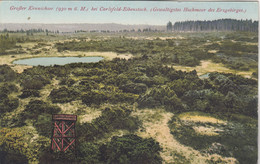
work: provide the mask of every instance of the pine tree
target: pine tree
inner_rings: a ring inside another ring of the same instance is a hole
[[[169,21],[167,24],[167,31],[172,31],[172,26],[173,28],[172,24],[173,23]]]

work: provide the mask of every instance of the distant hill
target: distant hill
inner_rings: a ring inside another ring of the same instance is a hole
[[[246,20],[226,19],[218,19],[220,20],[206,21],[189,21],[175,22],[172,29],[175,31],[246,31],[257,32],[258,30],[258,21]]]
[[[2,31],[5,29],[9,30],[10,31],[22,30],[39,29],[46,29],[50,31],[55,31],[59,30],[61,32],[71,32],[83,30],[83,31],[87,31],[98,30],[98,31],[105,30],[113,31],[128,30],[133,30],[133,29],[137,31],[139,29],[143,30],[144,29],[161,30],[165,30],[166,28],[165,26],[153,25],[127,25],[111,23],[103,24],[89,24],[85,23],[79,24],[38,24],[27,23],[29,24],[23,23],[0,23],[0,31]]]

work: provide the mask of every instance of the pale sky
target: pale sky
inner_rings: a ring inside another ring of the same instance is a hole
[[[210,20],[230,18],[233,19],[247,19],[258,20],[258,2],[181,2],[159,1],[86,1],[2,1],[0,4],[0,23],[77,23],[109,23],[132,24],[165,25],[168,21],[177,22],[175,21],[196,20]],[[120,7],[123,9],[124,7],[137,8],[146,8],[148,11],[117,11],[119,12],[100,11],[101,7],[106,8]],[[40,7],[50,7],[54,9],[51,11],[28,11],[29,6]],[[180,9],[180,12],[156,12],[150,11],[156,8],[164,9],[168,7],[174,9]],[[206,9],[205,12],[184,12],[183,8],[193,9],[191,8],[202,9]],[[237,12],[216,12],[218,8],[226,10],[243,10],[243,12],[235,13]],[[98,11],[79,11],[82,6],[90,9],[94,7],[98,9]],[[26,10],[16,11],[18,10],[10,10],[11,6],[18,7],[26,7]],[[72,8],[72,11],[56,11],[57,7]],[[210,8],[215,10],[215,12],[208,12]],[[77,10],[73,11],[75,7]]]

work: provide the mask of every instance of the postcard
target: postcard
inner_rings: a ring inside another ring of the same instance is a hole
[[[259,6],[258,2],[213,2],[203,1],[199,2],[177,1],[0,1],[0,164],[68,163],[155,164],[163,163],[168,164],[188,163],[195,164],[231,163],[251,164],[258,163],[258,52]]]

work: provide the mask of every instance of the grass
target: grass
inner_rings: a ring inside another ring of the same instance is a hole
[[[184,121],[196,122],[205,123],[222,124],[226,124],[227,122],[223,120],[216,118],[213,116],[209,114],[201,112],[195,111],[191,112],[189,112],[178,114],[177,117]]]
[[[134,116],[142,116],[142,120],[148,122],[155,122],[153,123],[160,121],[163,117],[163,113],[164,113],[166,112],[162,109],[157,109],[153,110],[149,109],[143,109],[141,110],[137,110],[131,114]]]
[[[87,122],[89,123],[96,118],[98,118],[101,114],[101,110],[87,109],[89,110],[84,109],[84,112],[87,114],[84,114],[78,115],[78,119],[81,124]]]
[[[189,72],[193,70],[196,70],[198,75],[200,76],[201,75],[212,72],[232,73],[234,74],[241,75],[245,77],[251,77],[253,70],[247,71],[239,71],[231,69],[230,69],[226,67],[221,63],[215,63],[210,60],[202,60],[201,63],[201,65],[195,67],[181,66],[173,65],[172,67],[178,70],[187,71]]]
[[[198,111],[193,111],[189,112],[185,112],[177,114],[175,115],[182,120],[197,122],[212,123],[225,124],[229,122],[227,121],[236,121],[240,123],[247,124],[252,124],[256,125],[258,122],[259,121],[255,118],[254,118],[240,114],[232,114],[226,115],[214,114],[206,113]]]

